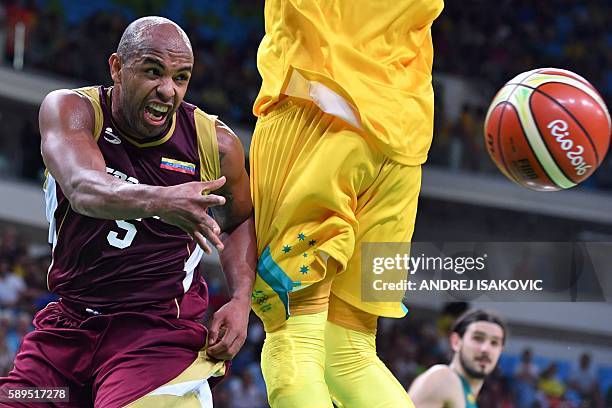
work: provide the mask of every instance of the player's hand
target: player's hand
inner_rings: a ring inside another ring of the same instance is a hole
[[[212,322],[209,329],[207,353],[209,356],[219,360],[228,360],[233,358],[241,348],[244,343],[246,338],[250,307],[250,299],[239,300],[234,298],[221,307],[213,316]]]
[[[163,205],[160,215],[162,220],[180,228],[189,234],[207,254],[212,252],[206,241],[207,238],[218,250],[223,250],[223,245],[219,237],[221,230],[218,224],[207,212],[208,207],[225,205],[225,197],[213,194],[204,194],[221,188],[225,183],[225,176],[215,180],[204,182],[193,182],[172,186],[165,188],[161,198]]]

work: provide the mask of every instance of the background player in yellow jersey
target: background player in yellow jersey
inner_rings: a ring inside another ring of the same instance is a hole
[[[264,323],[267,335],[262,354],[262,367],[272,407],[331,407],[332,399],[347,407],[413,406],[405,391],[376,355],[375,338],[378,316],[403,317],[407,311],[400,302],[363,302],[361,294],[360,247],[363,242],[407,242],[412,236],[422,169],[431,142],[433,123],[433,93],[431,83],[433,55],[430,27],[443,8],[442,0],[328,1],[268,0],[265,5],[265,34],[258,52],[258,65],[263,84],[253,109],[258,118],[251,148],[251,184],[256,217],[259,260],[252,307]]]
[[[491,373],[496,366],[502,351],[506,338],[506,329],[505,324],[497,315],[481,310],[475,310],[467,312],[455,321],[451,330],[450,343],[454,354],[450,365],[435,365],[415,379],[409,390],[409,394],[417,408],[477,408],[476,399],[482,387],[485,377]]]

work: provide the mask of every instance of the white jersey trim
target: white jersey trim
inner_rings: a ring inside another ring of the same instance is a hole
[[[54,216],[58,205],[57,199],[56,182],[52,175],[47,173],[47,178],[44,189],[45,195],[46,213],[46,217],[49,223],[48,241],[54,249],[57,241],[57,234],[56,221]]]
[[[284,93],[289,96],[310,100],[316,104],[323,112],[338,117],[354,127],[358,129],[363,130],[360,120],[357,117],[354,110],[348,102],[341,96],[320,82],[308,80],[296,70],[294,70]]]
[[[204,251],[197,244],[193,252],[190,256],[185,263],[184,271],[186,272],[186,275],[182,282],[183,284],[184,293],[186,293],[190,287],[193,280],[193,276],[195,269],[199,264],[204,253]]]
[[[164,395],[183,396],[190,393],[194,393],[198,398],[201,408],[213,408],[213,400],[211,390],[207,380],[196,380],[163,386],[149,393],[148,396]]]

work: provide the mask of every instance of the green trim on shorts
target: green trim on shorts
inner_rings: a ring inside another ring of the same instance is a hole
[[[262,254],[258,263],[257,270],[258,274],[265,282],[269,286],[270,286],[279,297],[285,307],[286,317],[287,319],[290,315],[288,293],[296,286],[290,278],[274,260],[271,255],[270,247],[268,245]]]

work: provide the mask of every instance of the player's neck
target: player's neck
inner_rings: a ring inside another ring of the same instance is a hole
[[[453,360],[449,366],[452,369],[458,374],[466,380],[469,385],[474,396],[478,396],[479,393],[484,383],[484,379],[474,378],[467,374],[461,364],[457,359],[453,359]]]

